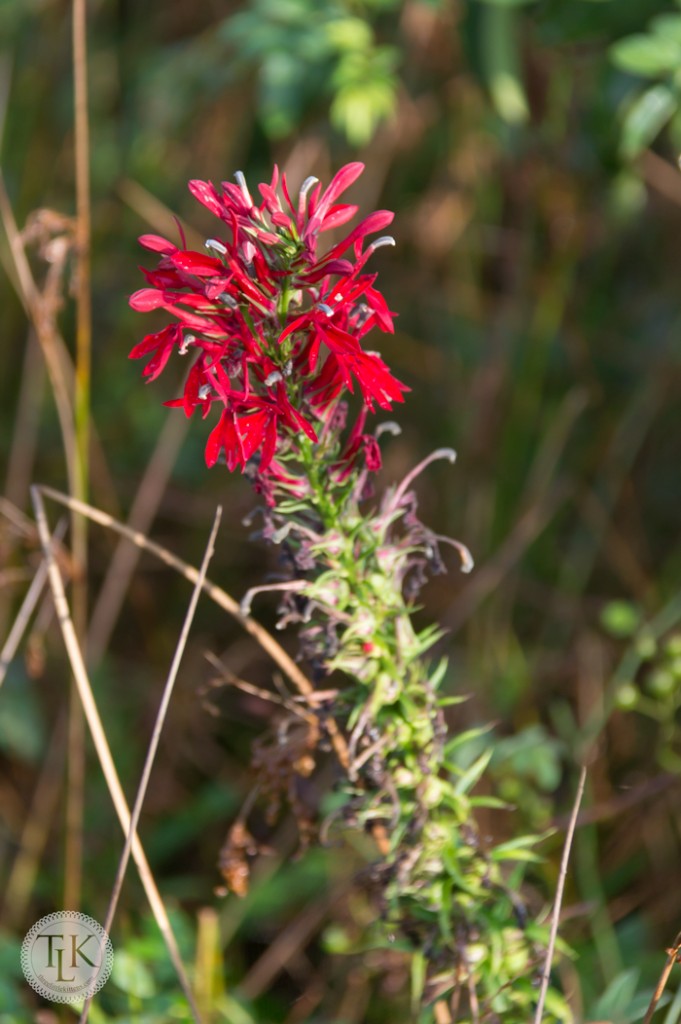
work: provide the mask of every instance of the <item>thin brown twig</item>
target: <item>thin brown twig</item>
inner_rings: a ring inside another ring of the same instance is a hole
[[[36,517],[36,523],[47,563],[51,590],[64,643],[92,739],[113,804],[125,836],[130,828],[131,816],[97,707],[66,597],[62,576],[53,552],[53,539],[50,533],[40,488],[34,485],[30,491]],[[202,1024],[194,1005],[193,996],[169,918],[156,884],[139,837],[135,831],[131,849],[143,886],[181,986],[189,1004],[196,1024]]]
[[[70,481],[74,480],[75,433],[72,402],[73,382],[73,369],[63,340],[56,327],[55,311],[47,308],[33,277],[6,189],[3,174],[0,168],[0,214],[9,244],[19,286],[19,297],[34,326],[48,371],[61,431],[67,469]]]
[[[220,607],[227,612],[252,636],[279,667],[302,695],[309,696],[315,693],[313,685],[295,662],[268,631],[255,620],[242,613],[239,603],[224,590],[207,578],[202,587],[209,597]],[[45,496],[66,507],[86,515],[93,521],[120,534],[150,553],[195,584],[198,575],[197,569],[178,557],[161,545],[151,540],[141,533],[119,522],[109,515],[84,502],[78,501],[50,487],[42,486],[37,489]],[[333,720],[328,720],[326,724],[334,750],[342,766],[347,770],[350,763],[346,741]]]
[[[548,988],[553,957],[557,935],[560,914],[571,849],[579,811],[584,791],[587,773],[586,765],[582,765],[580,773],[577,790],[566,834],[554,904],[552,913],[550,933],[542,972],[541,985],[533,1024],[541,1024],[546,996]]]
[[[681,931],[676,936],[672,948],[667,950],[668,958],[662,971],[649,1005],[644,1019],[643,1024],[651,1024],[652,1018],[665,988],[672,969],[675,963],[679,962],[681,955]]]
[[[122,536],[116,547],[94,605],[88,631],[88,659],[90,664],[97,664],[106,650],[140,553],[140,547]],[[128,526],[132,529],[146,534],[150,528],[179,450],[186,435],[188,421],[183,417],[169,416],[165,423],[134,499],[128,519]]]
[[[32,539],[35,535],[35,528],[31,519],[14,503],[6,497],[0,496],[0,514],[6,518],[12,525],[17,532],[25,539]]]
[[[10,664],[13,659],[33,613],[43,591],[47,578],[47,563],[43,558],[35,574],[0,653],[0,688],[3,683]],[[58,524],[53,534],[54,539],[62,539],[66,524],[63,519]]]
[[[76,197],[75,244],[75,290],[76,324],[74,393],[73,397],[75,437],[71,490],[75,498],[87,501],[89,488],[90,384],[91,377],[90,194],[88,101],[87,10],[86,0],[72,0],[72,62],[74,86],[74,146]],[[85,725],[77,687],[72,680],[70,695],[67,777],[64,881],[64,906],[79,907],[82,882],[84,805],[85,795]],[[72,522],[71,545],[76,571],[73,582],[72,598],[74,626],[82,644],[87,628],[87,592],[88,520],[81,516],[74,516]]]
[[[216,683],[221,681],[236,688],[243,692],[256,697],[263,701],[283,707],[304,720],[308,721],[315,720],[317,716],[309,712],[302,706],[291,699],[264,689],[242,679],[229,670],[220,659],[208,650],[205,654],[206,659],[213,668],[220,673],[222,679]]]
[[[175,683],[209,564],[214,552],[215,541],[222,515],[222,508],[218,506],[196,583],[193,590],[168,674],[154,725],[132,811],[131,818],[124,847],[120,859],[103,928],[106,932],[110,930],[117,907],[126,870],[129,862],[133,839],[136,833],[152,769]],[[85,1001],[80,1019],[80,1024],[86,1024],[92,1000],[91,994]]]

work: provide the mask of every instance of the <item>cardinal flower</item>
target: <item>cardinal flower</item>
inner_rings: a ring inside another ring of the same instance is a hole
[[[358,390],[367,409],[390,409],[408,390],[392,373],[378,353],[364,349],[362,339],[372,330],[393,332],[393,315],[375,285],[376,275],[364,272],[367,261],[379,246],[395,242],[387,235],[365,244],[367,236],[383,230],[394,219],[390,211],[376,211],[361,221],[342,239],[321,252],[320,235],[349,223],[358,207],[337,201],[363,171],[363,164],[351,163],[340,169],[324,191],[316,178],[307,178],[293,203],[286,179],[275,166],[271,182],[259,185],[261,204],[255,204],[242,173],[217,188],[210,182],[190,181],[189,190],[219,221],[215,235],[206,241],[206,253],[189,250],[183,236],[181,247],[157,235],[142,235],[140,243],[160,258],[155,270],[143,270],[147,285],[130,298],[131,307],[141,312],[164,310],[175,322],[145,337],[130,353],[131,358],[147,358],[143,376],[156,380],[174,353],[192,358],[182,397],[166,404],[182,407],[188,417],[198,409],[208,417],[215,402],[220,408],[219,419],[209,435],[205,460],[212,466],[222,455],[231,470],[256,462],[259,473],[266,473],[279,452],[302,434],[316,444],[322,426],[345,391]]]

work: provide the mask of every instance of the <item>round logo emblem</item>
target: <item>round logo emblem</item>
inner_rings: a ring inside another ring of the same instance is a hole
[[[84,914],[71,911],[63,911],[47,915],[34,924],[23,940],[21,952],[21,963],[26,980],[43,998],[59,1003],[79,1002],[97,992],[108,980],[113,964],[114,954],[109,935],[96,920]]]

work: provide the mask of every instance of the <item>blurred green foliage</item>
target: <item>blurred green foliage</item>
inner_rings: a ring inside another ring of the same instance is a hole
[[[573,851],[562,933],[579,954],[557,971],[578,1020],[639,1020],[680,919],[679,663],[681,322],[678,283],[681,14],[672,0],[322,2],[291,0],[197,5],[99,0],[90,4],[94,322],[94,417],[103,446],[93,477],[93,501],[125,516],[167,416],[165,385],[143,388],[125,354],[148,327],[127,309],[125,297],[139,286],[137,235],[152,229],[176,237],[170,210],[201,232],[207,220],[185,192],[187,178],[226,179],[239,167],[265,178],[277,160],[297,183],[313,172],[327,181],[335,166],[356,154],[368,164],[357,202],[396,209],[397,249],[377,259],[383,285],[401,318],[382,355],[413,388],[401,420],[404,434],[389,447],[384,478],[391,480],[434,446],[453,443],[460,455],[455,474],[436,468],[419,482],[423,519],[469,544],[479,566],[472,578],[440,577],[427,590],[427,616],[448,626],[446,694],[471,696],[448,709],[452,736],[494,720],[494,754],[481,784],[516,806],[513,812],[481,808],[482,825],[496,841],[511,840],[519,824],[563,828],[572,797],[575,758],[590,744],[589,790]],[[411,978],[401,951],[352,954],[373,923],[366,901],[352,894],[296,940],[310,906],[368,853],[324,849],[292,865],[290,829],[273,836],[262,833],[273,853],[257,867],[248,900],[217,902],[225,984],[216,1020],[407,1020]],[[238,675],[270,688],[272,668],[219,611],[204,602],[169,721],[141,828],[163,893],[181,903],[187,955],[194,956],[197,910],[215,904],[218,850],[248,787],[248,744],[271,724],[269,709],[253,697],[212,687],[202,651],[215,648]],[[0,3],[1,168],[21,226],[38,206],[74,212],[69,6],[59,0]],[[122,778],[132,790],[187,597],[186,583],[145,560],[136,575],[109,651],[94,677]],[[3,823],[1,869],[7,881],[35,814],[42,758],[66,702],[67,671],[60,641],[46,609],[34,624],[28,659],[16,661],[0,695]],[[230,509],[211,572],[238,597],[272,567],[241,523],[253,500],[244,481],[205,471],[199,427],[183,442],[151,532],[188,560],[198,561],[216,500]],[[37,354],[24,364],[27,321],[11,286],[11,259],[0,238],[4,363],[0,409],[7,498],[28,513],[27,482],[33,478],[65,487],[64,456]],[[179,999],[135,877],[129,877],[113,939],[121,962],[91,1020],[183,1019]],[[36,1006],[18,971],[17,945],[32,922],[61,903],[63,824],[59,792],[44,820],[45,841],[0,943],[0,1020],[32,1019]],[[88,781],[84,908],[102,919],[122,842],[94,760]],[[37,562],[35,538],[7,517],[1,527],[3,620],[7,629]],[[516,876],[539,915],[556,888],[561,832],[542,845],[543,860]],[[293,934],[286,958],[264,988],[243,984],[280,934]],[[110,538],[93,529],[90,591],[96,595],[111,554]],[[73,315],[67,281],[60,324],[70,344]],[[681,1019],[678,995],[665,1012],[667,1024]],[[41,280],[45,265],[31,252],[32,265]]]
[[[249,7],[224,21],[220,33],[235,58],[234,69],[257,67],[259,112],[265,131],[275,139],[290,135],[324,99],[332,123],[355,145],[367,144],[379,124],[394,111],[398,81],[395,71],[399,56],[398,48],[378,44],[371,24],[366,18],[399,7],[398,0],[377,0],[360,5],[327,0],[311,6],[306,0],[257,0]]]

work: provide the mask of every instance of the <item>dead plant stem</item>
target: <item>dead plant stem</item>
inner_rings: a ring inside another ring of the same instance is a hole
[[[218,506],[203,559],[186,614],[166,681],[153,729],[132,811],[131,818],[114,883],[104,924],[105,931],[109,932],[113,921],[139,820],[159,742],[177,675],[209,564],[213,554],[215,541],[223,510]],[[93,996],[89,996],[84,1004],[79,1024],[86,1024]]]
[[[557,935],[560,914],[571,849],[580,807],[585,787],[587,771],[586,766],[582,765],[580,772],[577,790],[566,834],[551,920],[550,934],[542,973],[541,984],[534,1020],[534,1024],[541,1024],[546,996],[548,988],[553,957]]]
[[[36,517],[36,523],[48,568],[48,575],[58,620],[87,723],[113,804],[125,836],[130,831],[131,815],[113,759],[95,700],[66,596],[62,576],[53,551],[53,538],[50,533],[40,488],[33,486],[30,491]],[[131,847],[132,854],[153,913],[166,945],[172,963],[196,1024],[202,1024],[169,919],[139,838],[135,831]]]
[[[87,13],[86,0],[73,0],[72,13],[75,149],[76,207],[75,242],[76,290],[76,326],[74,404],[75,445],[72,490],[74,497],[84,501],[88,499],[89,428],[91,357],[90,232],[89,130],[88,122]],[[75,681],[71,682],[67,756],[66,834],[64,878],[64,905],[73,909],[79,908],[82,881],[85,768],[85,728],[82,709]],[[76,514],[72,521],[72,554],[76,568],[72,593],[74,625],[82,644],[87,628],[87,544],[88,520]]]
[[[260,645],[292,683],[301,695],[311,697],[315,692],[313,685],[295,662],[268,631],[252,618],[242,613],[239,603],[224,590],[206,578],[203,588],[210,598],[237,621]],[[198,577],[198,571],[164,547],[149,539],[143,534],[115,520],[109,515],[84,502],[72,498],[50,487],[43,486],[38,489],[40,493],[66,507],[86,515],[93,521],[124,536],[174,569],[194,584]],[[346,741],[333,720],[329,720],[327,725],[331,741],[341,765],[347,770],[350,763]]]

